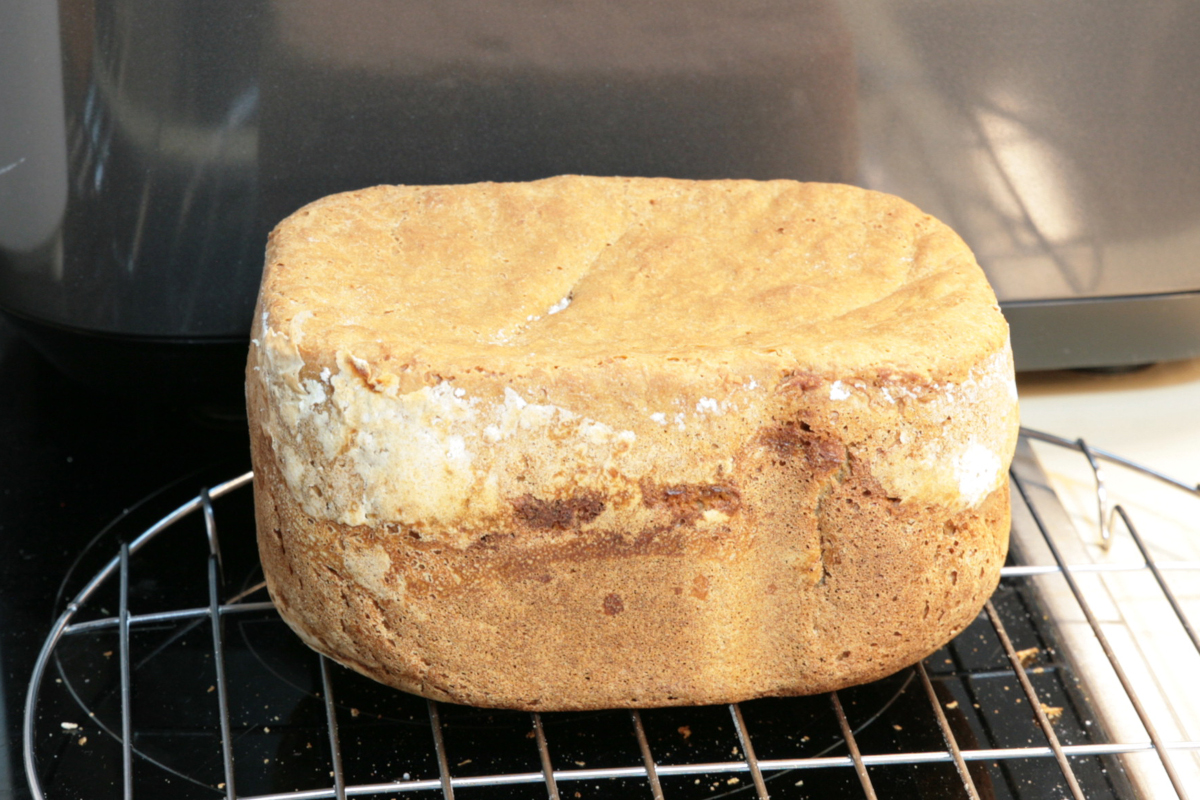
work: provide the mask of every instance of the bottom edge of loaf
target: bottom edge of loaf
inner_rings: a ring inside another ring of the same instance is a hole
[[[368,667],[359,661],[328,649],[321,641],[308,635],[300,628],[289,626],[310,648],[348,669],[391,688],[434,701],[486,709],[538,712],[567,712],[615,709],[642,709],[733,704],[761,699],[808,696],[836,691],[885,679],[923,660],[953,639],[938,643],[914,658],[847,675],[840,679],[817,683],[801,680],[792,685],[782,685],[769,688],[744,688],[738,692],[720,685],[685,697],[651,692],[614,693],[594,692],[587,695],[547,696],[532,689],[522,692],[465,691],[451,683],[440,685],[405,680],[400,676]],[[463,675],[462,680],[470,682],[472,676]]]
[[[820,577],[768,546],[674,552],[612,553],[559,559],[545,554],[531,567],[500,569],[503,559],[466,563],[479,554],[417,548],[402,538],[307,519],[280,491],[256,491],[260,552],[270,593],[281,615],[308,645],[343,665],[387,685],[436,700],[482,707],[545,711],[731,703],[762,697],[814,694],[887,677],[934,652],[972,622],[997,585],[1007,546],[1009,495],[1006,483],[975,508],[938,516],[927,506],[912,513],[922,521],[875,536],[868,528],[838,544],[837,558]]]

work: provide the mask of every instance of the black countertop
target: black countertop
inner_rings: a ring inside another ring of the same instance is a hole
[[[249,468],[248,437],[238,409],[198,409],[102,393],[64,378],[0,318],[0,800],[30,797],[22,762],[21,731],[26,690],[33,665],[45,637],[64,605],[94,571],[81,556],[113,520],[134,506],[152,515],[164,513],[205,485],[240,474]],[[111,558],[117,542],[100,540],[91,547]]]

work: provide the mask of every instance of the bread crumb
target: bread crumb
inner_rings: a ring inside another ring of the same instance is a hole
[[[87,736],[81,736],[78,741],[78,744],[81,746],[86,745],[88,738]]]
[[[959,705],[958,701],[954,700],[947,703],[945,705],[946,708],[952,710],[957,709]]]
[[[76,723],[67,721],[63,721],[61,724],[61,729],[70,731],[78,729],[79,725]]]
[[[462,761],[458,762],[457,766],[463,766],[472,763],[472,759],[468,758],[469,759],[465,759]]]
[[[215,685],[210,685],[207,690],[208,693],[215,691]]]
[[[690,726],[684,725],[685,726],[680,726],[677,730],[684,740],[687,740],[692,734]]]
[[[113,655],[113,651],[109,650],[102,653],[102,654],[105,658],[109,658]]]
[[[356,708],[351,708],[350,711],[352,717],[357,717],[360,715],[360,711]]]
[[[893,724],[893,729],[897,731],[902,731],[903,729],[901,725],[897,724]]]
[[[728,785],[735,785],[740,783],[740,779],[736,776],[728,779],[727,782]]]
[[[1041,709],[1050,722],[1054,722],[1061,718],[1063,711],[1063,707],[1049,706],[1044,703],[1041,703]]]
[[[1036,658],[1040,650],[1038,647],[1033,647],[1021,650],[1020,650],[1015,653],[1022,667],[1028,667]]]

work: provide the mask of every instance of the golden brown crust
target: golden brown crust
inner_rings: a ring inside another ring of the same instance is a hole
[[[269,587],[282,615],[311,646],[385,683],[439,699],[487,706],[551,709],[707,703],[828,690],[886,675],[936,649],[971,620],[995,585],[1008,541],[1008,488],[1005,476],[1018,424],[1006,330],[982,274],[957,236],[901,200],[847,187],[773,183],[562,178],[529,184],[458,187],[381,187],[319,201],[286,221],[273,233],[247,373],[260,549]]]
[[[350,350],[380,372],[393,374],[402,393],[432,382],[428,372],[453,373],[467,391],[496,390],[488,375],[471,371],[480,364],[518,380],[531,371],[553,382],[561,367],[600,364],[614,357],[656,365],[661,383],[673,376],[664,359],[713,368],[723,365],[739,375],[785,363],[823,368],[839,375],[905,371],[924,380],[962,380],[972,363],[963,353],[997,352],[1008,335],[990,288],[961,239],[949,228],[898,197],[842,185],[780,181],[702,181],[564,176],[535,182],[454,186],[379,186],[320,199],[285,219],[269,237],[262,309],[281,330],[302,316],[305,337],[317,343],[308,367],[337,369],[331,354]],[[569,297],[569,313],[549,313]],[[568,400],[572,387],[563,384],[555,393]],[[633,327],[630,319],[654,322]]]

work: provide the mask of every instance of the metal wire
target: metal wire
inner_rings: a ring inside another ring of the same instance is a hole
[[[640,714],[637,710],[633,709],[630,713],[641,753],[654,800],[665,800],[658,776],[657,767],[651,752]]]
[[[1032,709],[1038,724],[1046,738],[1064,776],[1073,797],[1077,800],[1085,800],[1077,778],[1072,768],[1022,664],[1019,656],[990,598],[985,605],[985,611],[1000,641]]]
[[[1189,484],[1116,454],[1100,448],[1089,446],[1090,451],[1094,457],[1106,460],[1118,464],[1145,475],[1149,476],[1197,497],[1200,497],[1200,484]],[[1023,438],[1041,441],[1072,449],[1079,449],[1078,440],[1071,440],[1051,434],[1027,428],[1021,426],[1020,433]]]
[[[129,649],[129,613],[128,609],[129,589],[129,545],[122,544],[119,556],[119,656],[123,794],[124,800],[132,800],[133,794],[132,759],[132,729],[130,656]]]
[[[1114,514],[1120,517],[1143,558],[1146,566],[1151,572],[1197,653],[1200,653],[1200,637],[1193,626],[1180,605],[1178,600],[1163,576],[1161,567],[1156,564],[1137,529],[1121,504],[1114,507]]]
[[[878,800],[875,792],[854,735],[839,698],[837,691],[830,693],[831,702],[858,777],[861,785],[868,800]]]
[[[751,775],[752,780],[760,800],[767,800],[767,792],[764,781],[751,739],[747,731],[741,709],[737,703],[729,706],[741,748]]]
[[[209,620],[211,625],[216,683],[218,699],[225,795],[228,800],[234,800],[236,794],[230,713],[228,695],[228,683],[226,674],[220,596],[221,553],[212,499],[207,489],[201,489],[200,498],[210,552],[208,561]]]
[[[921,680],[938,722],[942,734],[970,800],[981,800],[977,789],[971,776],[956,739],[923,663],[919,662],[915,668]]]
[[[222,757],[226,799],[231,800],[236,797],[230,713],[228,695],[228,684],[225,667],[222,623],[219,599],[217,575],[219,569],[216,555],[209,555],[209,565],[210,619],[212,630],[215,672],[219,711],[219,723],[221,731]]]
[[[1163,741],[1109,642],[1090,606],[1037,509],[1030,499],[1023,480],[1013,471],[1011,477],[1052,555],[1103,651],[1147,732],[1176,793],[1181,800],[1187,800],[1188,796],[1176,771]]]
[[[137,536],[69,602],[52,629],[35,664],[25,708],[24,741],[25,768],[34,798],[45,798],[34,748],[38,701],[49,658],[64,637],[79,637],[115,629],[120,640],[123,796],[132,799],[134,757],[144,757],[134,745],[137,729],[133,719],[132,699],[135,695],[129,648],[129,630],[165,623],[211,624],[225,800],[313,800],[375,794],[404,794],[433,791],[450,800],[459,788],[543,784],[551,800],[560,798],[559,784],[591,780],[644,779],[654,800],[664,798],[661,777],[747,775],[759,800],[767,799],[770,776],[787,772],[853,768],[868,800],[876,796],[868,768],[900,765],[953,764],[969,798],[981,797],[967,766],[974,762],[1005,762],[1023,759],[1055,759],[1074,798],[1084,797],[1070,763],[1072,759],[1156,752],[1180,798],[1188,797],[1171,761],[1172,752],[1200,752],[1200,741],[1164,741],[1154,727],[1073,578],[1073,573],[1110,573],[1149,570],[1199,654],[1200,640],[1162,573],[1200,570],[1199,563],[1183,561],[1156,562],[1123,506],[1107,507],[1107,495],[1097,461],[1103,459],[1130,467],[1200,497],[1200,490],[1089,445],[1022,429],[1024,437],[1078,450],[1094,468],[1106,542],[1113,534],[1111,523],[1118,515],[1141,553],[1143,564],[1069,564],[1063,559],[1018,474],[1013,481],[1054,557],[1054,564],[1006,566],[1001,576],[1015,581],[1041,575],[1063,575],[1146,728],[1150,740],[1071,745],[1059,743],[995,606],[989,601],[985,610],[1046,739],[1046,745],[963,749],[955,738],[924,664],[914,667],[933,710],[946,750],[862,754],[837,692],[828,697],[849,754],[760,760],[739,704],[728,706],[743,757],[739,760],[707,763],[665,764],[655,761],[640,712],[629,712],[642,764],[607,768],[554,769],[541,714],[531,714],[541,771],[467,776],[452,775],[438,703],[426,701],[438,777],[349,785],[344,772],[332,673],[326,658],[320,656],[320,676],[334,785],[324,788],[249,796],[238,795],[223,638],[224,618],[273,609],[271,602],[247,600],[263,587],[260,583],[222,603],[221,598],[221,556],[213,500],[250,483],[250,473],[203,492]],[[208,542],[208,607],[175,609],[132,614],[129,608],[129,559],[148,541],[191,513],[201,513]],[[120,604],[117,615],[78,622],[72,621],[114,573],[119,578]]]
[[[560,800],[558,789],[540,714],[535,712],[531,714],[544,778],[547,788],[550,800]]]
[[[434,742],[435,752],[438,765],[441,785],[445,800],[454,800],[454,785],[451,779],[440,717],[437,705],[434,700],[427,700],[427,706]]]
[[[319,659],[322,689],[331,756],[332,775],[334,779],[334,797],[338,800],[345,800],[346,792],[341,749],[333,691],[332,683],[329,672],[328,659],[321,655]]]
[[[1097,501],[1099,528],[1103,550],[1108,551],[1112,546],[1112,528],[1109,496],[1102,469],[1098,460],[1092,450],[1083,438],[1078,438],[1077,443],[1078,447],[1084,454],[1092,471],[1095,483],[1095,493]]]

